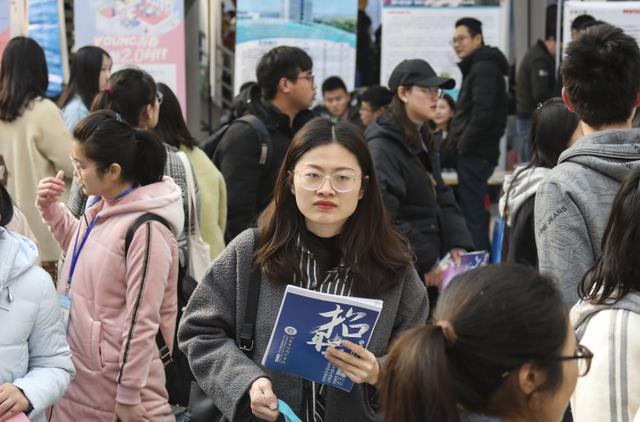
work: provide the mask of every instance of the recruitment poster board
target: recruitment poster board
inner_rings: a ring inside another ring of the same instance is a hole
[[[640,1],[604,2],[594,2],[570,1],[564,3],[563,41],[565,45],[571,41],[571,36],[570,27],[573,20],[578,16],[584,14],[588,14],[599,20],[615,25],[621,28],[628,34],[632,36],[640,43]]]
[[[246,82],[256,80],[256,67],[263,54],[275,47],[283,45],[297,46],[305,50],[313,59],[313,70],[319,87],[328,76],[337,75],[343,79],[349,90],[353,90],[355,83],[356,55],[357,0],[238,0],[234,79],[234,93],[237,94],[241,85]]]
[[[10,6],[10,0],[0,0],[0,56],[1,58],[5,48],[11,37],[11,33]]]
[[[459,61],[451,44],[456,21],[463,17],[472,17],[482,21],[485,44],[499,47],[507,56],[508,12],[508,1],[497,0],[385,0],[383,8],[382,27],[381,84],[386,85],[392,71],[398,63],[405,59],[420,58],[426,60],[439,75],[456,79],[456,88],[451,92],[456,98],[463,77],[457,65]]]
[[[47,97],[54,97],[60,94],[63,88],[63,84],[68,78],[68,60],[65,25],[64,18],[64,8],[62,0],[29,0],[27,9],[28,31],[28,35],[36,41],[44,50],[48,68],[49,76],[49,83],[47,91]]]
[[[180,0],[84,0],[74,2],[75,34],[75,49],[88,45],[96,45],[107,51],[112,57],[114,64],[113,70],[128,66],[136,66],[142,68],[154,77],[155,81],[167,84],[176,94],[180,102],[183,113],[186,117],[186,80],[184,10],[184,1]]]

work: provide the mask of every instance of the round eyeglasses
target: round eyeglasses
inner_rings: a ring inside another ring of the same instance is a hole
[[[579,344],[576,347],[576,351],[574,355],[570,356],[557,356],[552,358],[552,360],[564,361],[567,360],[577,360],[578,368],[578,375],[581,377],[587,375],[590,369],[592,360],[594,355],[586,346]]]
[[[314,169],[303,169],[290,172],[299,178],[302,187],[307,190],[315,191],[321,188],[324,184],[326,179],[329,179],[332,189],[337,192],[344,193],[353,191],[356,186],[356,182],[363,177],[362,176],[352,171],[345,170],[336,172],[330,175],[325,175]]]

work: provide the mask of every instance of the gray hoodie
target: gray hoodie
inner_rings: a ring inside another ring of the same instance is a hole
[[[557,166],[549,172],[536,194],[535,207],[535,221],[536,239],[540,271],[556,278],[567,308],[577,303],[577,284],[585,272],[591,268],[600,252],[602,236],[607,223],[613,200],[624,178],[640,166],[640,129],[608,130],[588,135],[562,153]]]
[[[59,400],[66,390],[75,372],[71,359],[71,353],[66,340],[60,309],[54,286],[48,274],[34,264],[38,257],[36,245],[28,239],[0,227],[0,328],[0,384],[11,383],[21,389],[30,402],[34,409],[29,415],[30,420],[40,422],[45,420],[44,410]]]

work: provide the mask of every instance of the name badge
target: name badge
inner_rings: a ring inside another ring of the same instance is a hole
[[[72,301],[70,296],[66,294],[59,294],[59,301],[62,312],[64,328],[66,333],[68,333],[68,327],[70,312]]]

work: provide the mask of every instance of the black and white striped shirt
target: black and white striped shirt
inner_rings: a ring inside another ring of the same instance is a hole
[[[295,280],[295,284],[304,288],[321,292],[346,296],[350,296],[352,289],[352,279],[350,269],[344,265],[339,245],[339,235],[332,238],[321,238],[305,230],[298,238],[298,249],[300,253],[300,266],[302,274],[302,280]],[[306,380],[303,381],[304,413],[304,422],[323,422],[325,413],[326,393],[327,386]]]

